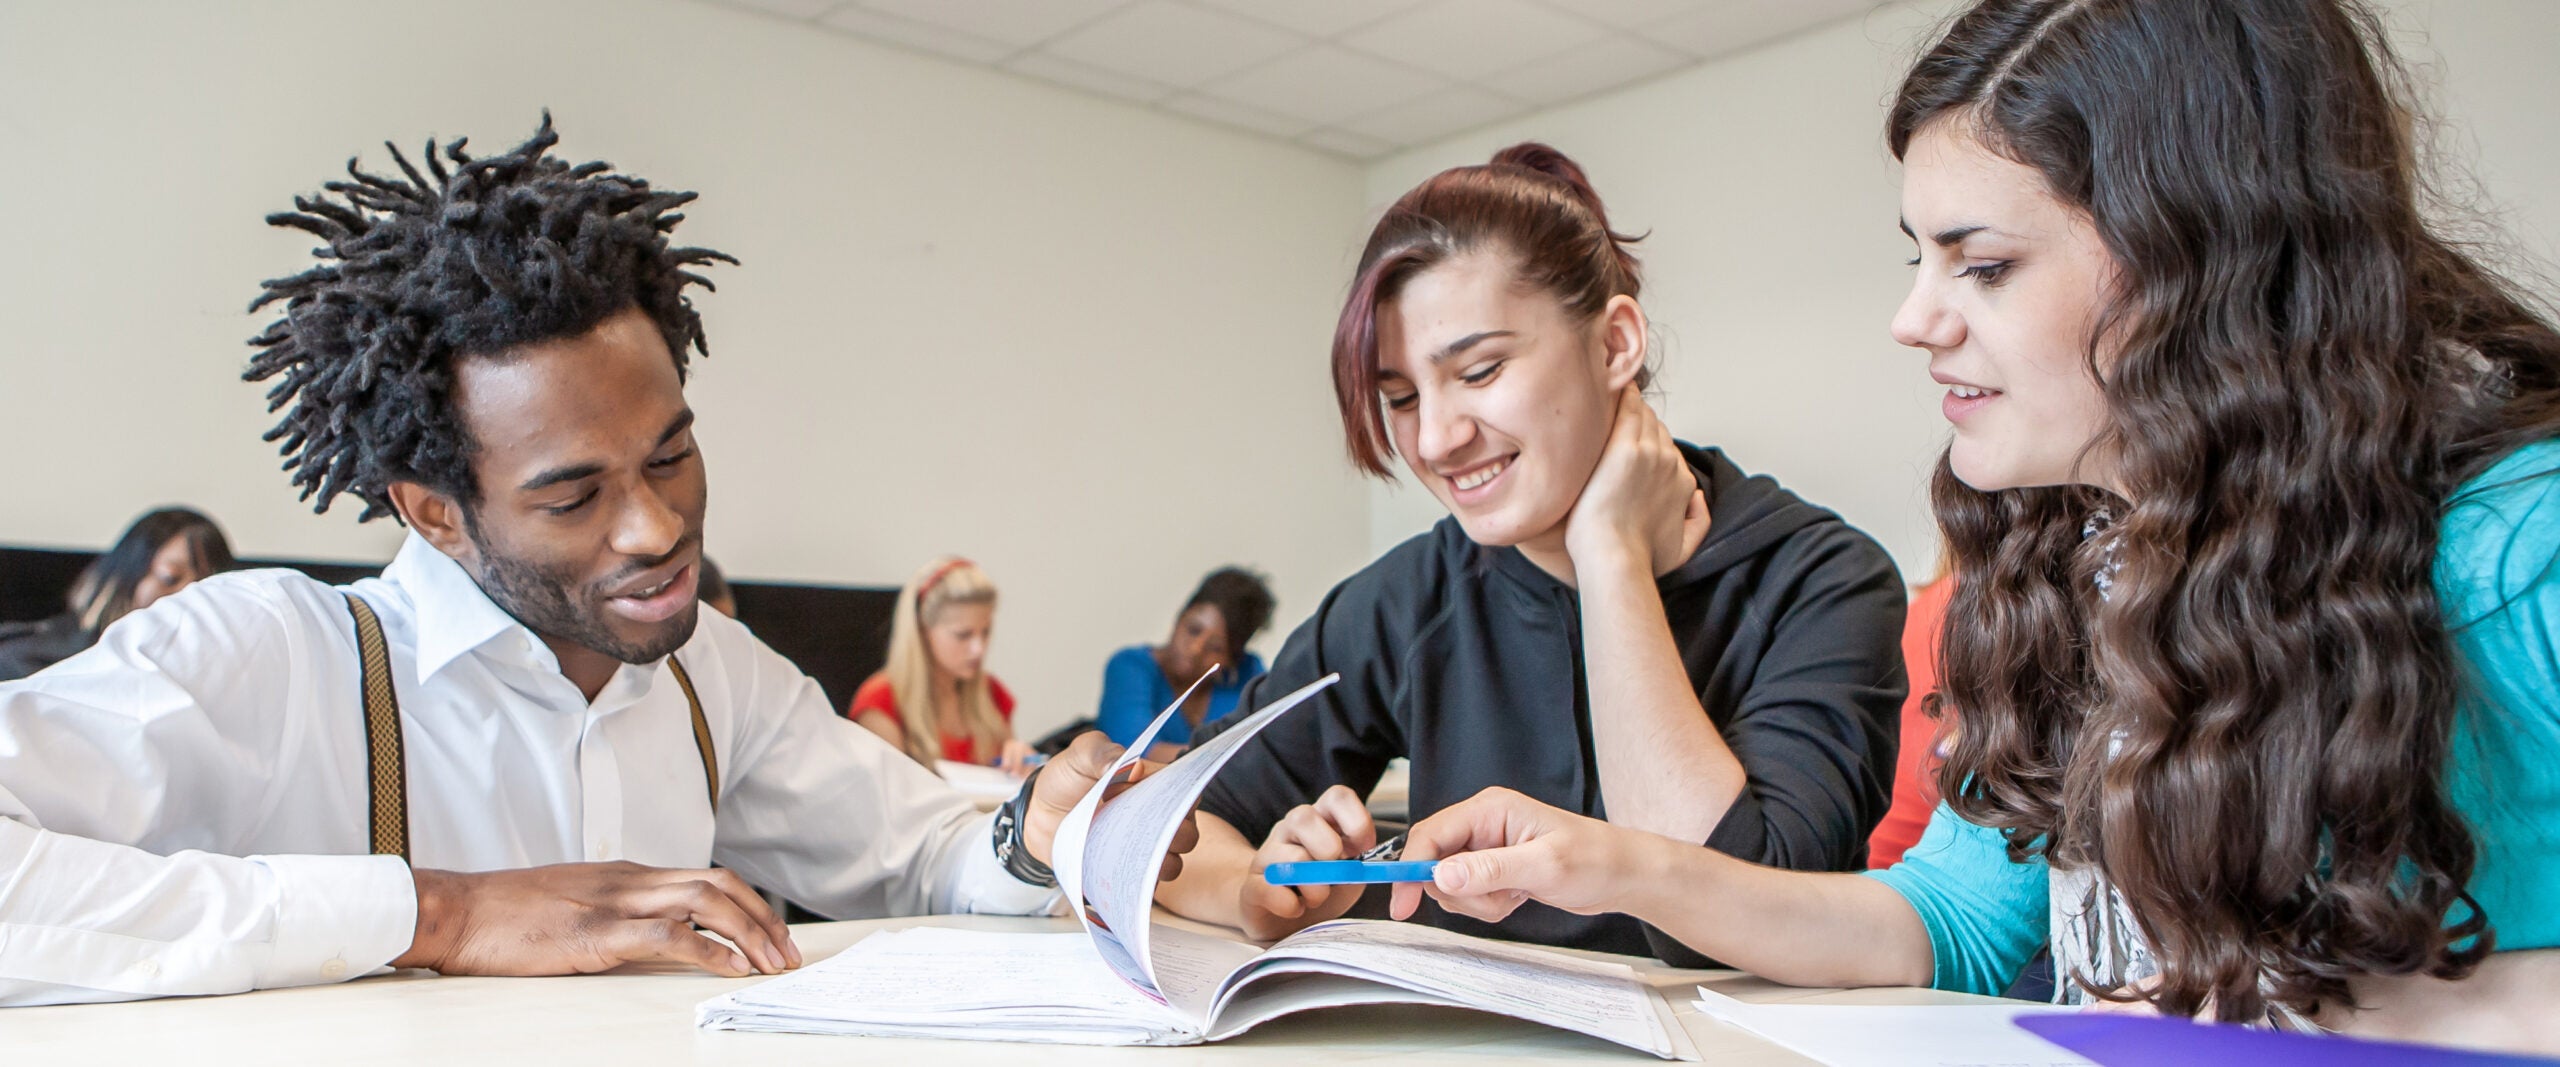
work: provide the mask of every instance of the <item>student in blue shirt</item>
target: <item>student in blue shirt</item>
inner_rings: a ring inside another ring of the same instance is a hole
[[[1891,325],[1898,341],[1926,351],[1954,432],[1932,492],[1961,583],[1948,611],[1940,694],[1958,724],[1939,782],[1948,801],[1903,863],[1867,876],[1780,871],[1488,791],[1415,827],[1404,859],[1446,858],[1426,891],[1450,910],[1496,919],[1529,898],[1578,912],[1626,912],[1723,961],[1787,983],[2001,990],[2040,947],[2052,950],[2062,1001],[2469,1044],[2560,1050],[2560,618],[2560,331],[2516,290],[2433,229],[2424,210],[2406,82],[2370,12],[2351,0],[1983,0],[1960,14],[1906,78],[1890,114],[1889,145],[1904,164],[1902,224],[1918,245],[1914,287]],[[1410,914],[1427,887],[1398,886],[1395,912]]]
[[[1192,692],[1179,714],[1160,732],[1150,758],[1170,759],[1190,743],[1194,729],[1234,711],[1244,685],[1265,672],[1263,660],[1245,649],[1270,620],[1276,602],[1262,576],[1241,567],[1225,567],[1207,574],[1177,616],[1167,640],[1158,646],[1134,645],[1117,651],[1107,663],[1095,724],[1117,744],[1128,746],[1167,705],[1206,672],[1218,672],[1210,684]]]

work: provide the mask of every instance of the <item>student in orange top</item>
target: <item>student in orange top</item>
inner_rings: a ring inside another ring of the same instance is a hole
[[[1936,778],[1949,728],[1945,708],[1929,709],[1928,702],[1938,688],[1938,658],[1945,617],[1954,588],[1953,573],[1942,560],[1938,577],[1913,593],[1902,636],[1903,659],[1911,687],[1901,709],[1897,763],[1889,810],[1868,837],[1870,868],[1892,867],[1918,841],[1940,801]]]
[[[984,669],[997,595],[996,587],[975,564],[961,557],[941,557],[924,567],[902,590],[895,609],[886,665],[859,688],[845,714],[929,767],[939,760],[998,766],[1018,774],[1027,772],[1034,749],[1014,736],[1010,722],[1016,702],[1004,686]]]

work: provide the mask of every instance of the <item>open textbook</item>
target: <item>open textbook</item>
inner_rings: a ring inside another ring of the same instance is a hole
[[[1153,897],[1160,865],[1206,783],[1246,739],[1338,679],[1329,676],[1279,699],[1103,804],[1104,791],[1152,742],[1189,692],[1162,713],[1061,824],[1054,849],[1060,887],[1086,929],[1084,933],[1007,933],[924,927],[874,934],[827,961],[700,1004],[698,1025],[721,1029],[1116,1045],[1182,1045],[1224,1039],[1284,1014],[1360,1003],[1441,1005],[1501,1014],[1589,1035],[1665,1058],[1698,1058],[1663,998],[1626,966],[1411,924],[1347,920],[1315,925],[1269,947],[1154,924]]]

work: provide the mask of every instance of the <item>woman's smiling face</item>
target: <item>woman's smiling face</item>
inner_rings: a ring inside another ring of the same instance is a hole
[[[1378,383],[1393,444],[1415,477],[1454,515],[1473,542],[1496,547],[1561,539],[1563,524],[1600,459],[1620,393],[1642,365],[1642,319],[1632,300],[1619,297],[1593,321],[1579,322],[1558,298],[1518,282],[1511,256],[1497,249],[1459,255],[1416,274],[1378,311]]]
[[[1903,225],[1920,247],[1912,290],[1891,323],[1896,341],[1929,352],[1929,373],[1949,389],[1942,409],[1955,430],[1949,458],[1954,473],[1969,486],[1983,491],[2074,483],[2112,487],[2108,457],[2084,454],[2108,423],[2106,401],[2090,366],[2091,340],[2115,274],[2112,261],[2089,218],[2051,194],[2040,172],[1990,151],[1972,133],[1969,118],[1958,113],[1934,121],[1912,138],[1904,159]]]

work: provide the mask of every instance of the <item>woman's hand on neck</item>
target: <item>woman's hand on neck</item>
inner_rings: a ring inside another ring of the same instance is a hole
[[[1703,489],[1669,431],[1632,385],[1621,392],[1618,411],[1601,458],[1572,510],[1558,527],[1517,546],[1534,564],[1570,586],[1579,588],[1582,575],[1597,568],[1628,569],[1654,578],[1671,572],[1693,555],[1712,525]]]

